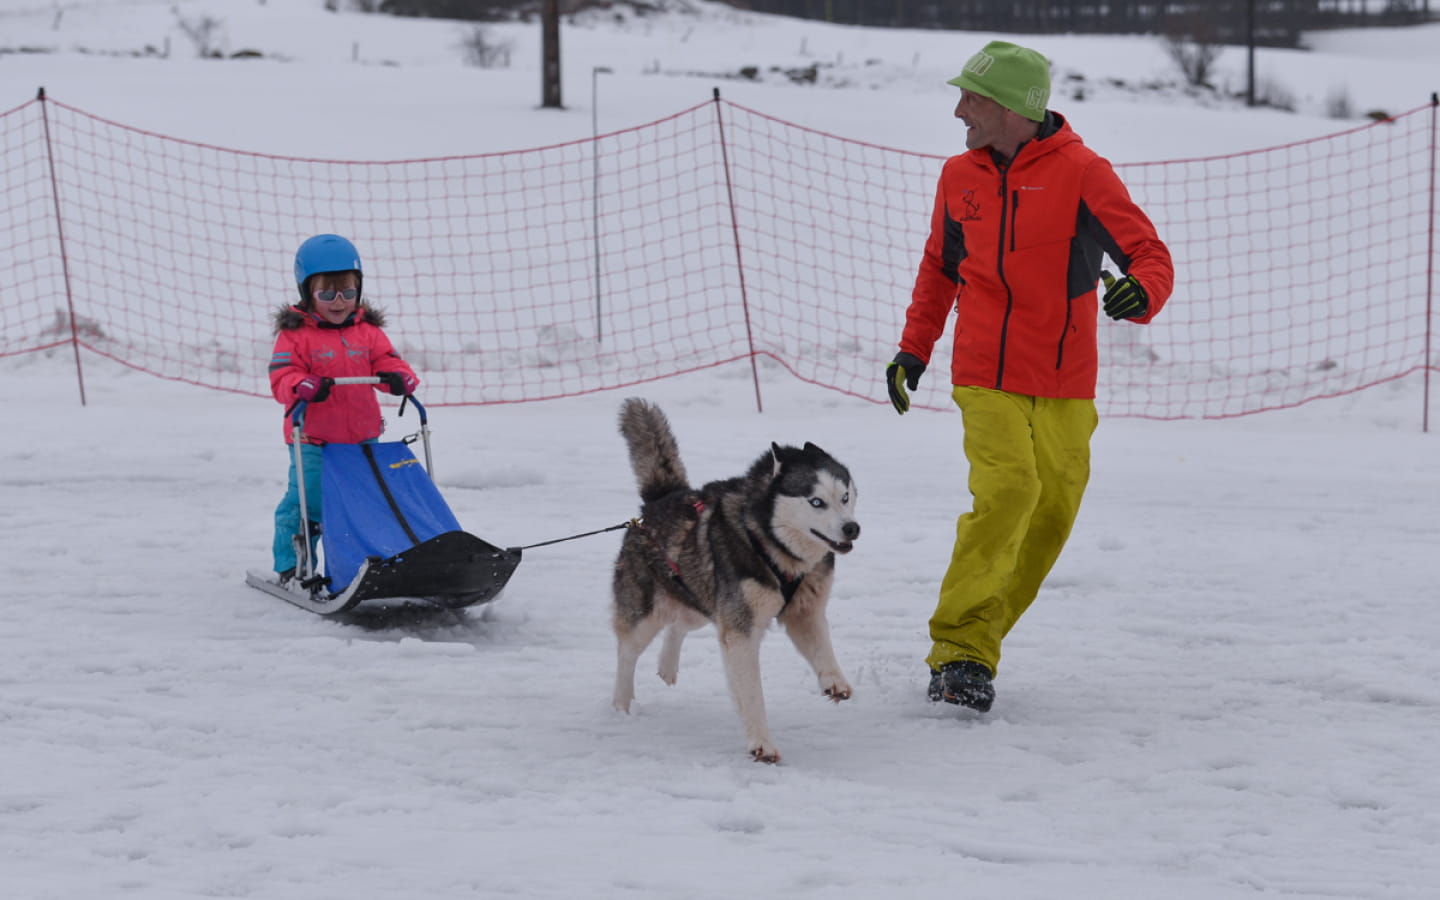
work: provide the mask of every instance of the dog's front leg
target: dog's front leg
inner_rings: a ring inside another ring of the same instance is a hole
[[[768,763],[779,763],[780,754],[769,734],[760,675],[760,641],[763,631],[753,624],[748,630],[721,629],[720,642],[728,683],[742,722],[750,753],[755,760]]]
[[[686,636],[691,631],[704,627],[711,623],[708,618],[686,607],[677,600],[669,599],[666,605],[672,612],[665,634],[660,654],[657,673],[664,682],[673,686],[677,681],[681,649]]]
[[[813,602],[793,605],[781,619],[787,634],[799,652],[810,664],[816,673],[822,693],[837,703],[850,698],[853,692],[838,663],[831,640],[823,602]]]
[[[677,681],[681,650],[687,630],[677,622],[666,629],[658,662],[657,674],[667,684],[673,686]]]
[[[612,704],[616,710],[628,713],[634,697],[634,676],[638,659],[661,628],[660,618],[653,613],[633,623],[627,621],[617,613],[614,621],[617,638],[617,663],[615,684]]]

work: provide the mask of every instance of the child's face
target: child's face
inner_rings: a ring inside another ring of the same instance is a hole
[[[354,312],[358,304],[358,279],[354,272],[319,274],[310,281],[311,298],[314,309],[321,318],[332,324],[341,324]],[[333,296],[328,300],[322,299],[323,295],[333,291]],[[346,299],[343,293],[348,290],[352,292],[351,299]]]

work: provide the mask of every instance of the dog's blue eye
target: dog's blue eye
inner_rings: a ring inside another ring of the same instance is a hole
[[[813,497],[809,500],[811,507],[819,509],[825,508],[826,504],[822,499]]]

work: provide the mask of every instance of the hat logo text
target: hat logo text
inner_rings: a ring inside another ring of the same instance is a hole
[[[983,77],[990,69],[994,62],[994,58],[982,51],[976,53],[966,65],[965,70],[977,76]]]

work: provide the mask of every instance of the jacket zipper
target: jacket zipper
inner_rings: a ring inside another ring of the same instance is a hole
[[[1016,235],[1018,228],[1018,208],[1020,195],[1018,191],[1011,191],[1012,203],[1012,213],[1010,227],[1010,251],[1014,252],[1016,248]]]
[[[1064,355],[1065,343],[1071,323],[1073,314],[1073,299],[1067,296],[1066,305],[1066,314],[1063,329],[1059,339],[1055,369],[1059,371],[1062,367]]]
[[[1001,178],[1000,198],[1002,203],[1000,222],[999,249],[997,256],[997,275],[1005,289],[1007,300],[1005,312],[1002,321],[995,386],[995,390],[1003,390],[1003,379],[1008,338],[1008,326],[1014,305],[1013,292],[1005,276],[1004,259],[1005,254],[1007,225],[1013,221],[1013,216],[1006,202],[1008,198],[1008,165],[1000,170]],[[1013,251],[1013,224],[1010,230]]]

